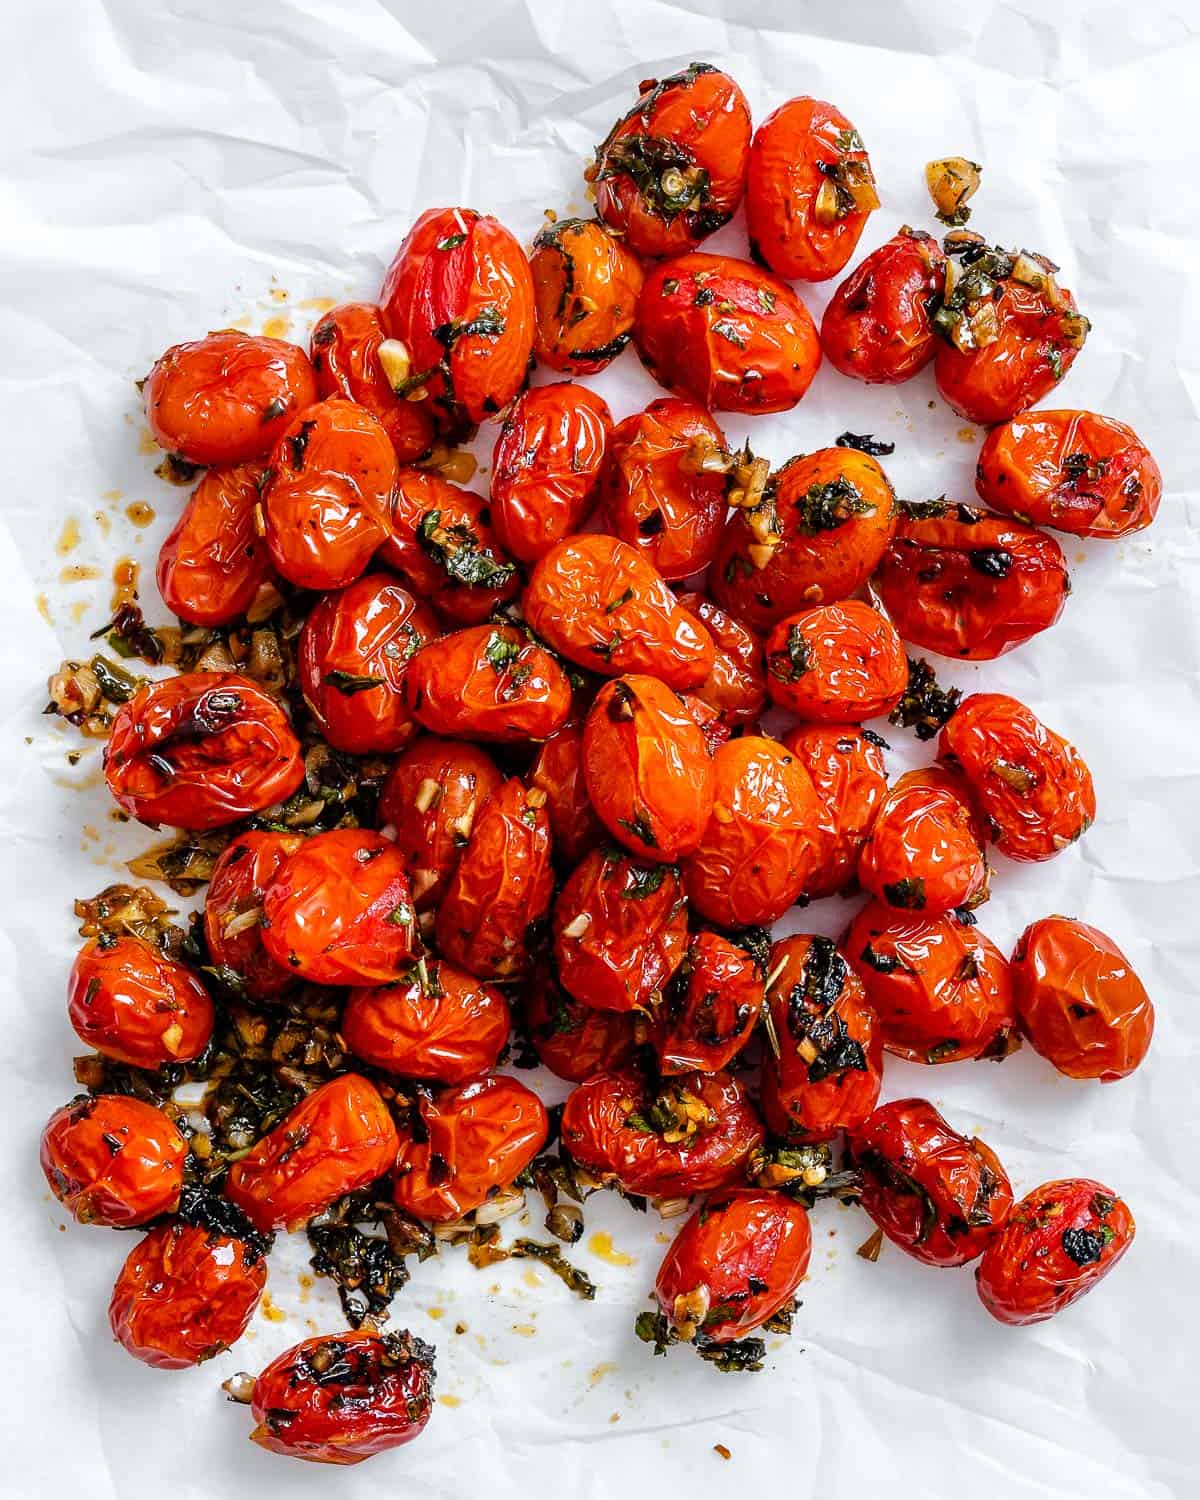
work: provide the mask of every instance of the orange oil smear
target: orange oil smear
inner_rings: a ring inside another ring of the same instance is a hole
[[[35,604],[39,614],[48,625],[53,626],[54,621],[50,611],[49,602],[47,597],[44,593],[40,593],[35,596]]]
[[[336,299],[329,297],[315,297],[302,300],[296,305],[299,310],[316,312],[322,314],[336,305]]]
[[[140,565],[131,558],[127,557],[118,560],[114,566],[112,575],[113,591],[110,607],[114,614],[122,605],[137,601]]]
[[[144,428],[139,434],[138,449],[139,454],[146,456],[159,453],[161,451],[157,442],[148,428]]]
[[[285,339],[290,332],[291,320],[288,315],[278,315],[266,319],[263,325],[263,333],[267,338]]]
[[[64,557],[68,555],[78,546],[80,539],[80,529],[78,519],[72,516],[65,521],[55,547],[56,553],[60,556]]]
[[[458,1408],[461,1404],[461,1398],[455,1395],[447,1393],[438,1396],[436,1399],[438,1403],[450,1408]]]
[[[589,1239],[588,1248],[591,1253],[608,1264],[617,1267],[628,1267],[636,1263],[634,1258],[614,1248],[611,1235],[605,1231],[596,1231]]]
[[[78,625],[82,621],[88,610],[89,606],[86,601],[75,601],[71,607],[71,620],[73,624]]]
[[[99,532],[106,538],[111,534],[111,518],[104,512],[96,512],[95,519]]]
[[[287,1321],[287,1314],[273,1301],[269,1292],[264,1292],[260,1306],[261,1314],[268,1320],[277,1323]]]
[[[60,571],[59,580],[61,584],[69,584],[94,580],[100,577],[100,569],[82,564],[67,565]]]
[[[286,289],[277,286],[271,288],[269,294],[272,300],[276,303],[284,303],[288,301],[289,297],[289,293]]]
[[[611,1362],[603,1362],[596,1365],[589,1373],[589,1385],[595,1388],[607,1375],[617,1372],[618,1365]]]
[[[156,513],[151,505],[144,501],[138,500],[129,503],[125,509],[125,514],[128,519],[135,527],[144,528],[152,524],[156,517]]]
[[[966,444],[973,443],[977,437],[977,433],[975,428],[969,426],[965,426],[958,429],[956,433],[956,437],[959,442]]]

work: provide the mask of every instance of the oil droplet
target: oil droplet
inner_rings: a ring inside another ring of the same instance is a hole
[[[77,564],[64,567],[60,572],[59,579],[60,583],[66,584],[89,581],[100,577],[100,570],[94,567]]]
[[[533,1338],[536,1334],[536,1328],[531,1324],[515,1324],[511,1326],[513,1332],[525,1338]]]
[[[111,489],[104,492],[101,497],[101,499],[111,504],[119,502],[123,498],[122,493],[119,489]]]
[[[541,1287],[544,1283],[543,1278],[532,1268],[527,1268],[523,1273],[522,1279],[527,1286],[534,1287]]]
[[[427,1314],[431,1319],[438,1320],[442,1319],[445,1315],[445,1308],[438,1306],[427,1308]]]
[[[139,435],[138,448],[139,454],[147,456],[161,451],[157,442],[148,428],[144,428]]]
[[[77,601],[71,605],[71,617],[72,623],[78,625],[82,620],[86,614],[89,607],[87,601]]]
[[[127,557],[118,560],[114,566],[112,575],[113,589],[110,609],[115,613],[123,604],[135,601],[138,596],[139,564],[131,558]]]
[[[105,512],[96,512],[95,519],[98,528],[102,535],[106,538],[111,534],[111,519]]]
[[[439,1403],[450,1408],[458,1408],[461,1404],[461,1400],[458,1396],[451,1394],[442,1394],[436,1398]]]
[[[594,1388],[608,1375],[617,1371],[618,1367],[615,1363],[603,1362],[596,1365],[589,1373],[589,1385]]]
[[[961,443],[968,444],[972,443],[976,440],[977,434],[975,428],[969,426],[965,426],[958,429],[956,433],[956,439]]]
[[[44,593],[40,593],[35,596],[35,604],[39,614],[48,625],[53,626],[54,622],[50,610],[49,603],[47,597]]]
[[[611,1235],[606,1231],[596,1231],[588,1241],[588,1250],[598,1258],[613,1266],[620,1267],[632,1266],[636,1263],[634,1258],[620,1251],[614,1249]]]
[[[57,554],[66,557],[80,542],[80,530],[78,520],[72,516],[65,521],[55,547]]]
[[[230,321],[227,326],[231,329],[242,331],[248,331],[251,321],[249,315],[244,315],[236,319]]]
[[[302,1305],[308,1302],[311,1291],[314,1285],[314,1280],[311,1276],[301,1273],[298,1277],[298,1283],[300,1290],[300,1301]]]
[[[260,1306],[263,1317],[270,1321],[278,1323],[287,1321],[287,1314],[275,1304],[269,1292],[264,1292]]]
[[[289,297],[289,292],[285,289],[281,287],[272,287],[269,294],[273,302],[278,304],[287,302]]]
[[[285,338],[290,331],[291,323],[290,317],[286,315],[278,315],[266,319],[263,325],[263,334],[267,337],[279,339]]]
[[[146,501],[131,501],[125,508],[126,517],[135,527],[142,528],[149,526],[156,519],[156,512]]]
[[[336,299],[329,297],[315,297],[304,299],[295,305],[300,309],[306,311],[313,311],[319,313],[324,313],[336,305]]]

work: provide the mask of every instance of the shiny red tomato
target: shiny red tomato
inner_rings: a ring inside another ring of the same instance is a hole
[[[694,690],[694,695],[716,712],[727,729],[755,726],[766,704],[766,686],[762,644],[755,635],[730,614],[698,592],[678,595],[678,603],[700,622],[713,639],[715,650],[713,667],[707,679]]]
[[[300,847],[302,836],[252,830],[241,834],[229,844],[218,859],[206,890],[204,920],[206,941],[213,963],[236,977],[236,981],[252,999],[272,1000],[298,982],[291,967],[282,967],[267,953],[262,936],[262,909],[265,893],[283,861]]]
[[[566,219],[545,225],[535,238],[530,259],[536,315],[535,352],[538,362],[564,374],[594,374],[605,368],[624,348],[631,337],[637,300],[643,283],[643,271],[637,258],[597,220]]]
[[[516,625],[482,625],[452,632],[426,646],[406,668],[401,694],[412,715],[427,729],[436,734],[500,742],[523,743],[547,739],[567,721],[571,711],[571,683],[556,659]]]
[[[899,701],[908,683],[907,661],[901,640],[889,619],[863,602],[851,598],[841,603],[824,605],[781,619],[765,641],[768,692],[773,702],[805,720],[824,722],[858,722],[890,713]]]
[[[140,1100],[119,1094],[77,1098],[54,1113],[41,1133],[40,1162],[49,1187],[79,1223],[124,1228],[142,1224],[176,1208],[182,1186],[187,1144],[166,1113]]]
[[[637,1018],[631,1013],[598,1009],[575,999],[556,981],[550,963],[539,963],[523,998],[524,1025],[540,1062],[558,1077],[578,1083],[598,1072],[619,1069],[632,1062],[637,1042]]]
[[[258,462],[209,471],[202,478],[180,518],[162,546],[157,563],[157,586],[166,606],[184,622],[209,627],[230,622],[247,611],[263,586],[274,576],[267,545],[256,529],[255,514],[266,469]]]
[[[596,815],[588,794],[583,766],[583,724],[570,721],[549,737],[541,747],[529,774],[530,789],[545,794],[544,804],[551,828],[555,856],[564,865],[573,867],[606,839],[605,828]]]
[[[884,743],[876,735],[853,724],[800,725],[784,735],[783,744],[808,774],[821,805],[819,828],[820,862],[808,881],[805,892],[812,900],[845,892],[855,883],[860,852],[888,788],[883,756]]]
[[[897,384],[908,380],[933,360],[937,348],[932,316],[945,286],[945,255],[935,239],[925,232],[904,226],[893,238],[870,253],[838,287],[822,316],[821,339],[824,356],[844,375],[870,383]]]
[[[940,765],[913,770],[898,778],[883,800],[861,852],[857,877],[862,888],[886,906],[935,916],[955,908],[973,908],[987,899],[989,873],[984,849],[985,829],[970,804],[964,778]]]
[[[665,1075],[723,1070],[745,1048],[755,1029],[763,1004],[763,977],[749,953],[718,933],[703,931],[693,937],[660,1006],[653,1038],[661,1072]]]
[[[129,935],[89,941],[76,957],[67,989],[70,1022],[83,1042],[105,1055],[134,1067],[156,1069],[168,1063],[192,1060],[204,1050],[212,1034],[214,1015],[212,1002],[203,984],[193,972],[149,944]]]

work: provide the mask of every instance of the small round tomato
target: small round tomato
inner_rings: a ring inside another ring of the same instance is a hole
[[[746,203],[747,225],[752,255],[783,278],[819,282],[842,271],[856,247],[870,213],[880,206],[870,162],[859,133],[834,105],[802,95],[779,106],[756,130],[750,152]]]
[[[305,772],[300,747],[282,707],[253,680],[235,673],[194,672],[143,685],[115,714],[103,756],[107,786],[119,806],[142,823],[202,831],[230,823],[287,799],[297,789]]]
[[[619,1069],[632,1062],[637,1044],[637,1019],[630,1013],[596,1009],[573,998],[554,977],[550,963],[537,964],[532,980],[523,997],[524,1025],[541,1064],[562,1079],[578,1083],[598,1072]]]
[[[51,1190],[79,1223],[121,1228],[139,1225],[174,1210],[179,1200],[188,1145],[166,1113],[140,1100],[119,1094],[79,1098],[55,1111],[42,1132],[40,1154],[42,1169]]]
[[[715,755],[716,751],[732,737],[731,727],[723,721],[718,711],[698,697],[690,694],[679,694],[680,700],[688,713],[700,730],[709,756]]]
[[[479,423],[508,405],[525,380],[533,346],[534,298],[529,265],[516,238],[495,219],[467,208],[429,209],[420,216],[398,250],[385,277],[381,297],[381,317],[389,337],[403,342],[412,369],[405,386],[409,396],[421,390],[429,399],[439,425],[450,428]]]
[[[767,925],[779,919],[805,889],[819,861],[820,803],[804,769],[779,742],[764,737],[748,735],[722,745],[713,759],[714,789],[712,813],[697,849],[684,864],[684,880],[689,901],[704,918],[726,928]]]
[[[820,340],[812,317],[790,285],[749,262],[726,256],[695,253],[662,263],[648,273],[638,304],[633,340],[648,372],[668,390],[710,409],[752,414],[785,411],[795,406],[807,392],[821,361]]]
[[[151,945],[131,936],[89,941],[75,958],[68,987],[69,1018],[81,1041],[107,1056],[136,1068],[156,1069],[166,1064],[194,1059],[205,1049],[212,1034],[214,1015],[212,1002],[203,984],[192,971]]]
[[[1014,997],[1021,1030],[1037,1052],[1067,1076],[1108,1082],[1128,1076],[1140,1065],[1151,1043],[1155,1021],[1154,1006],[1136,972],[1111,938],[1088,924],[1062,916],[1050,916],[1032,923],[1019,938],[1011,962]]]
[[[746,1046],[756,1026],[763,1003],[763,977],[750,954],[726,938],[708,931],[695,934],[664,996],[653,1039],[661,1073],[668,1075],[693,1072],[714,1072],[726,1068]]]
[[[749,1161],[764,1139],[763,1126],[740,1084],[727,1073],[695,1073],[654,1084],[638,1070],[596,1073],[575,1088],[566,1101],[561,1124],[561,1141],[574,1160],[630,1193],[662,1197],[680,1197],[735,1186],[745,1181]]]
[[[439,735],[466,737],[496,742],[523,743],[547,739],[567,721],[571,711],[571,683],[556,658],[515,625],[484,625],[451,632],[426,646],[406,668],[402,690],[404,701],[415,718],[428,730]]]
[[[765,643],[768,692],[773,702],[805,720],[824,722],[857,722],[888,714],[899,701],[908,683],[907,659],[898,634],[888,618],[861,601],[849,599],[841,603],[824,605],[782,619],[772,630]]]
[[[413,955],[419,939],[403,855],[392,842],[368,830],[348,828],[314,834],[282,859],[265,889],[260,924],[263,945],[271,959],[313,984],[354,985],[390,982]]]
[[[883,1063],[880,1026],[867,1002],[863,986],[831,939],[798,933],[775,942],[770,953],[767,999],[773,1040],[763,1063],[761,1105],[769,1130],[779,1137],[810,1144],[833,1140],[841,1130],[855,1130],[874,1108],[880,1091]]]
[[[213,964],[231,972],[249,997],[259,1000],[273,1000],[296,983],[294,970],[280,966],[268,953],[263,942],[261,920],[264,895],[284,859],[300,847],[302,836],[254,830],[242,833],[228,845],[217,860],[206,890],[204,920],[206,941]]]
[[[952,912],[933,919],[897,911],[873,901],[856,915],[839,945],[862,982],[869,1003],[878,1016],[886,1049],[913,1062],[936,1064],[978,1058],[1004,1059],[1019,1043],[1008,963],[993,943],[979,932],[969,914]]]
[[[862,888],[886,906],[935,916],[955,908],[973,907],[988,899],[988,872],[982,824],[972,808],[963,778],[937,765],[911,771],[900,777],[886,794],[861,852],[857,877]]]
[[[974,694],[965,698],[941,732],[938,758],[963,771],[974,803],[988,823],[994,844],[1007,856],[1018,861],[1046,861],[1078,839],[1095,821],[1096,802],[1091,773],[1074,747],[1047,727],[1025,705],[1003,694]]]
[[[228,329],[212,333],[202,340],[172,346],[158,359],[143,384],[142,393],[148,424],[159,446],[191,463],[209,466],[237,464],[267,455],[294,414],[317,400],[315,374],[303,350],[289,343]]]
[[[853,1162],[862,1174],[862,1207],[893,1243],[924,1264],[939,1267],[961,1266],[981,1256],[1009,1218],[1013,1202],[1011,1183],[1000,1161],[984,1142],[961,1135],[924,1099],[906,1098],[882,1105],[850,1135]]]
[[[556,858],[565,865],[573,867],[606,839],[605,829],[596,815],[588,794],[583,766],[583,724],[570,721],[549,737],[542,746],[529,774],[530,789],[544,793],[546,811],[550,824]]]
[[[750,110],[743,92],[729,75],[704,63],[693,63],[685,70],[662,80],[644,80],[638,102],[617,122],[596,152],[595,164],[586,175],[596,183],[598,216],[639,256],[663,256],[690,249],[731,219],[743,195],[751,134]]]
[[[459,1220],[485,1203],[495,1192],[512,1184],[545,1145],[549,1129],[548,1113],[539,1098],[516,1080],[504,1075],[493,1075],[431,1095],[422,1092],[418,1101],[419,1128],[414,1127],[401,1139],[393,1196],[399,1208],[419,1219],[435,1223]]]
[[[536,565],[522,600],[528,624],[555,650],[577,665],[606,676],[645,672],[681,692],[699,686],[713,669],[713,639],[680,604],[661,576],[633,547],[607,535],[590,534],[568,538],[549,551]]]
[[[312,1462],[349,1465],[412,1441],[422,1432],[433,1409],[434,1350],[406,1332],[382,1334],[362,1329],[308,1339],[280,1355],[260,1373],[254,1384],[251,1408],[256,1425],[250,1439],[270,1451]]]
[[[836,290],[825,311],[820,328],[824,356],[844,375],[873,384],[898,384],[908,380],[934,359],[936,344],[932,315],[945,286],[945,255],[932,235],[905,226],[890,240],[869,254]]]
[[[530,258],[536,317],[534,352],[538,362],[560,372],[573,375],[599,373],[624,349],[632,334],[637,299],[643,283],[643,271],[636,257],[597,220],[565,219],[546,225],[536,236]]]
[[[807,1208],[785,1194],[757,1188],[741,1188],[712,1197],[686,1222],[663,1259],[655,1284],[655,1298],[676,1334],[682,1339],[721,1343],[745,1336],[763,1324],[791,1300],[807,1272],[811,1251],[811,1232]]]
[[[766,685],[761,641],[734,617],[698,592],[679,595],[679,604],[698,620],[713,638],[715,649],[713,668],[708,678],[694,690],[695,696],[719,714],[722,723],[729,729],[755,725],[766,704]]]
[[[226,1350],[242,1336],[259,1302],[268,1277],[265,1258],[244,1241],[174,1221],[154,1229],[131,1250],[118,1275],[109,1306],[109,1320],[115,1339],[135,1358],[156,1368],[177,1369],[192,1367]]]
[[[392,1169],[400,1142],[389,1108],[375,1087],[358,1073],[342,1073],[303,1098],[284,1119],[229,1168],[224,1193],[260,1232],[299,1227],[343,1196],[368,1186]]]
[[[1114,538],[1140,531],[1153,522],[1161,499],[1162,477],[1157,463],[1132,428],[1117,420],[1087,411],[1037,409],[991,430],[980,452],[977,468],[977,489],[986,502],[1008,515],[1072,535]]]
[[[255,528],[255,511],[266,469],[261,463],[246,463],[232,468],[212,470],[203,476],[180,518],[162,546],[157,563],[157,586],[166,606],[183,621],[207,627],[228,623],[245,613],[273,572],[268,547]]]
[[[884,741],[856,725],[801,725],[785,734],[783,744],[808,774],[822,808],[819,829],[820,862],[806,885],[804,895],[816,899],[847,891],[855,881],[860,852],[888,789],[883,757]]]
[[[386,338],[379,307],[365,302],[338,305],[319,318],[310,338],[310,352],[320,398],[343,397],[369,410],[379,421],[391,441],[399,464],[410,464],[429,455],[434,443],[435,429],[431,414],[424,401],[398,396],[379,351]],[[403,357],[398,364],[391,360],[392,368],[403,370]],[[414,393],[423,397],[423,388]]]

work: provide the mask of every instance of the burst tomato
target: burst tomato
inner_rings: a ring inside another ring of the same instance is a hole
[[[570,721],[549,737],[541,747],[529,774],[531,789],[544,793],[546,811],[551,827],[555,857],[564,865],[572,867],[605,840],[605,829],[596,815],[588,794],[583,766],[583,724]]]
[[[300,847],[302,836],[273,832],[247,831],[231,842],[218,859],[206,890],[204,920],[206,942],[214,964],[233,973],[249,997],[260,1000],[273,1000],[297,982],[294,970],[280,966],[268,953],[263,942],[261,919],[264,895],[284,859]]]
[[[184,622],[209,627],[226,623],[247,612],[263,585],[274,576],[267,544],[256,531],[255,512],[266,467],[259,463],[246,463],[232,468],[212,470],[203,476],[180,518],[162,546],[157,563],[157,586],[166,606]]]
[[[70,1211],[78,1222],[122,1229],[144,1223],[176,1208],[182,1186],[187,1143],[166,1114],[141,1100],[119,1094],[80,1098],[54,1112],[43,1131],[40,1150],[41,1167],[54,1196]]]
[[[390,439],[399,464],[410,464],[429,455],[434,444],[435,428],[430,411],[422,400],[398,397],[379,353],[385,338],[379,307],[366,303],[348,303],[335,307],[320,317],[311,334],[310,353],[321,398],[342,397],[368,409],[379,421]],[[423,396],[423,388],[413,394]]]
[[[971,807],[964,778],[938,765],[911,771],[900,777],[885,796],[861,852],[857,877],[862,888],[886,906],[935,916],[955,908],[974,907],[988,898],[988,876],[983,825]]]
[[[567,219],[546,225],[535,238],[530,261],[536,315],[535,352],[538,362],[560,372],[573,375],[596,373],[605,368],[624,348],[631,338],[637,300],[643,283],[643,271],[636,257],[597,220]]]
[[[679,595],[679,604],[701,623],[713,639],[715,650],[713,667],[707,679],[694,690],[695,697],[715,711],[728,730],[755,725],[766,704],[766,685],[761,641],[734,617],[698,592]]]
[[[855,725],[801,725],[785,734],[783,744],[807,772],[822,807],[819,828],[820,862],[806,884],[805,893],[812,900],[844,892],[854,883],[861,849],[888,789],[883,757],[884,741]]]
[[[106,1056],[134,1067],[151,1069],[196,1058],[207,1045],[213,1031],[213,1004],[203,984],[191,970],[166,956],[155,947],[131,936],[89,941],[75,958],[68,987],[69,1019],[82,1041]]]
[[[765,641],[768,692],[773,702],[805,720],[824,722],[858,722],[889,713],[901,699],[908,681],[907,659],[899,636],[888,618],[861,601],[852,600],[824,605],[781,619]]]
[[[578,1083],[598,1072],[619,1069],[633,1061],[637,1039],[637,1018],[628,1012],[601,1010],[577,1000],[557,981],[548,962],[537,964],[532,980],[523,998],[524,1025],[540,1062],[559,1078]]]
[[[835,291],[821,322],[822,353],[844,375],[870,383],[895,384],[908,380],[933,360],[937,343],[931,316],[945,285],[945,255],[932,235],[905,226],[890,240],[869,254]]]
[[[724,937],[706,930],[692,937],[680,966],[667,989],[656,1020],[654,1043],[661,1073],[668,1075],[693,1072],[714,1072],[726,1068],[747,1044],[757,1023],[763,1002],[763,977],[749,953]]]
[[[555,657],[513,625],[482,625],[449,633],[424,648],[409,665],[404,676],[402,695],[414,718],[435,734],[517,743],[545,740],[565,723],[571,712],[571,685]]]

